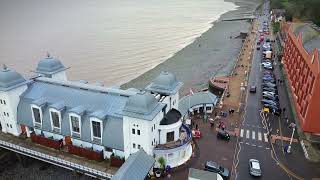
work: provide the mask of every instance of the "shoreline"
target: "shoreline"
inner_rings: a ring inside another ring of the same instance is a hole
[[[179,80],[185,83],[179,95],[184,96],[189,90],[189,88],[194,87],[199,90],[205,85],[206,86],[209,79],[212,75],[226,75],[230,74],[236,62],[237,58],[242,46],[242,39],[238,38],[230,38],[230,34],[233,37],[238,36],[240,32],[247,32],[251,24],[246,21],[233,21],[229,22],[221,21],[222,18],[235,17],[247,13],[249,8],[256,9],[252,7],[245,7],[255,3],[244,0],[231,0],[228,2],[233,2],[238,6],[236,10],[230,11],[222,14],[218,20],[213,22],[211,27],[192,42],[163,62],[152,69],[132,80],[120,86],[125,89],[133,87],[138,88],[144,87],[162,71],[170,71],[175,74]],[[27,168],[23,168],[20,163],[17,163],[4,169],[0,176],[2,179],[20,179],[22,178],[29,179],[92,179],[87,176],[81,176],[71,171],[52,165],[48,165],[37,160],[32,160],[32,161]]]
[[[121,85],[121,89],[135,88],[142,89],[158,75],[162,71],[169,71],[175,74],[178,80],[183,82],[184,84],[181,90],[181,96],[186,95],[191,87],[196,90],[200,90],[207,87],[208,80],[212,77],[217,75],[222,76],[230,75],[242,46],[242,39],[234,37],[239,36],[240,32],[248,32],[250,24],[247,20],[223,21],[223,19],[237,18],[252,14],[258,8],[262,1],[258,0],[253,1],[243,0],[227,0],[227,2],[231,2],[238,6],[235,10],[229,11],[221,15],[219,19],[211,23],[213,25],[209,29],[198,37],[191,43],[180,50],[163,62],[137,77]]]

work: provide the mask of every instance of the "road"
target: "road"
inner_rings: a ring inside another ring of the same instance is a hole
[[[272,155],[272,148],[270,144],[270,140],[267,135],[267,130],[262,123],[262,120],[260,116],[261,104],[260,102],[262,93],[260,88],[262,81],[261,79],[262,75],[262,69],[260,65],[262,53],[255,48],[253,55],[251,71],[250,72],[248,86],[254,85],[257,87],[257,91],[255,94],[249,93],[247,96],[245,111],[244,120],[240,128],[240,135],[238,141],[238,148],[236,157],[238,161],[236,164],[236,175],[235,179],[240,180],[246,180],[255,179],[249,173],[248,167],[249,165],[248,163],[249,159],[258,159],[260,162],[263,175],[260,179],[290,179],[286,172],[282,170],[277,162]],[[262,22],[268,20],[267,16],[258,16],[259,25],[259,29],[262,29]],[[263,9],[264,13],[268,14],[268,2],[264,2]]]

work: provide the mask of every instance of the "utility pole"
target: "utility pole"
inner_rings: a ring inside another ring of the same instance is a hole
[[[291,153],[291,145],[293,140],[293,136],[295,131],[295,126],[292,126],[293,129],[291,137],[289,146],[287,150],[288,153]]]

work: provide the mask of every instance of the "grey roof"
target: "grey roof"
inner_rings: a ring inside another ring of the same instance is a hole
[[[159,76],[152,81],[146,88],[146,90],[153,92],[157,92],[161,94],[174,94],[180,89],[183,84],[183,83],[177,81],[176,76],[173,74],[169,72],[166,72],[162,71]]]
[[[177,110],[175,109],[171,109],[163,118],[160,122],[160,125],[168,125],[173,124],[179,121],[181,117],[181,113]]]
[[[29,86],[25,93],[21,95],[18,107],[18,123],[33,127],[31,108],[30,109],[31,104],[37,103],[42,105],[43,119],[43,124],[42,129],[51,132],[51,126],[49,112],[49,107],[54,107],[59,108],[63,107],[66,109],[62,113],[62,135],[67,136],[71,134],[70,129],[69,116],[69,112],[78,113],[81,117],[82,126],[81,135],[81,140],[91,142],[90,129],[90,117],[93,116],[103,120],[103,131],[102,144],[105,146],[116,149],[123,150],[124,147],[123,142],[123,119],[121,113],[129,97],[123,94],[121,89],[117,95],[115,88],[110,90],[113,93],[107,93],[110,89],[101,87],[100,91],[96,88],[83,84],[88,88],[83,88],[83,86],[77,86],[74,84],[69,84],[65,82],[58,83],[49,78],[45,78],[41,77],[34,80]]]
[[[15,71],[8,68],[4,65],[3,66],[0,71],[0,91],[7,91],[20,86],[26,84],[28,81],[21,76],[23,75],[21,75]]]
[[[162,109],[165,105],[164,103],[159,103],[154,96],[147,92],[141,92],[134,95],[130,96],[123,110],[123,115],[134,117],[146,120],[153,120],[153,119]]]
[[[140,149],[139,151],[135,153],[130,155],[129,157],[116,173],[111,179],[112,180],[133,180],[131,179],[141,180],[145,179],[145,178],[155,162],[155,159],[147,154],[143,149]]]
[[[39,61],[38,66],[37,64],[36,72],[39,73],[47,75],[51,75],[58,72],[62,71],[66,69],[59,59],[54,58],[49,55],[47,57]]]
[[[190,178],[190,177],[195,179],[202,180],[218,180],[218,176],[217,173],[207,171],[191,168],[189,168],[189,173],[188,177]]]
[[[185,96],[181,99],[179,101],[179,110],[183,116],[184,115],[188,112],[188,109],[194,106],[204,104],[211,104],[216,105],[218,101],[218,97],[215,95],[209,92],[198,92],[196,93],[193,94],[195,95],[191,95]]]
[[[65,107],[65,105],[63,101],[59,101],[61,102],[52,103],[54,104],[49,105],[49,107],[53,108],[59,111],[64,109]]]
[[[313,50],[316,49],[320,52],[320,36],[317,37],[309,41],[304,44],[304,48],[308,51],[306,52],[312,53]]]

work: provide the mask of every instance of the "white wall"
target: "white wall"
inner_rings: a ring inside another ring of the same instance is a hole
[[[167,104],[166,113],[173,108],[178,110],[178,109],[179,93],[177,92],[176,94],[165,97],[162,102]]]
[[[2,129],[2,131],[8,133],[12,134],[16,136],[19,136],[21,132],[21,127],[17,123],[17,110],[18,104],[20,100],[19,96],[27,89],[27,85],[24,85],[5,92],[0,92],[0,99],[4,100],[6,101],[6,105],[2,104],[0,104],[0,118]],[[9,114],[9,116],[4,116],[4,112]],[[7,125],[8,123],[9,127]]]
[[[160,144],[164,144],[167,143],[167,133],[170,132],[174,131],[174,141],[177,141],[178,140],[180,135],[179,131],[182,124],[182,121],[179,120],[179,121],[173,124],[169,125],[161,125],[159,126],[160,132]]]
[[[152,155],[153,155],[153,149],[159,141],[159,133],[157,129],[158,129],[159,124],[163,117],[163,113],[161,111],[154,117],[153,121],[143,120],[135,118],[124,116],[123,119],[124,146],[124,150],[125,158],[128,158],[130,154],[131,154],[139,150],[137,145],[139,145],[144,149],[147,154]],[[135,134],[132,134],[132,129],[134,128],[135,130]],[[140,135],[137,135],[137,130],[140,130]],[[137,148],[133,148],[133,143],[135,143]],[[153,128],[155,125],[155,129]]]
[[[54,79],[58,80],[62,80],[66,81],[67,79],[67,77],[65,71],[66,70],[62,71],[61,71],[57,73],[53,74],[51,78]]]

